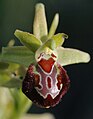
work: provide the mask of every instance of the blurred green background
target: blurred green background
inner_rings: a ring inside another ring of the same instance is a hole
[[[91,57],[93,56],[93,0],[0,0],[0,49],[2,45],[3,46],[6,46],[9,40],[11,39],[15,39],[16,41],[16,45],[20,45],[19,41],[15,38],[14,34],[13,34],[16,29],[20,29],[25,31],[32,32],[33,25],[34,11],[34,7],[36,3],[41,2],[45,4],[47,17],[48,21],[48,27],[49,27],[53,18],[55,13],[58,12],[60,15],[60,23],[57,32],[63,32],[69,35],[69,39],[65,41],[64,46],[67,47],[71,47],[86,51],[86,52],[90,53]],[[92,73],[93,67],[92,61],[88,64],[81,64],[64,67],[67,69],[69,76],[71,80],[71,86],[69,91],[66,95],[62,100],[60,104],[53,108],[49,109],[41,109],[33,105],[29,111],[29,113],[37,113],[50,112],[54,114],[56,118],[57,119],[93,119],[93,92],[92,94],[93,86],[93,77]]]

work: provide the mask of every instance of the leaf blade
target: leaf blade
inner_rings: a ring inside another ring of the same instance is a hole
[[[27,67],[32,63],[35,63],[35,60],[34,53],[30,51],[30,50],[23,46],[15,46],[13,47],[3,47],[2,50],[2,54],[1,61],[4,62],[8,62],[17,63],[23,65]]]
[[[72,64],[81,63],[85,63],[89,62],[90,58],[90,55],[88,53],[75,49],[71,48],[67,48],[59,47],[58,49],[57,47],[58,58],[58,62],[63,66],[69,65]]]

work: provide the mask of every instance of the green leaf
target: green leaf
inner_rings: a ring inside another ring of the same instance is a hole
[[[27,32],[19,31],[21,30],[16,30],[14,34],[20,41],[20,42],[32,51],[35,52],[41,45],[42,44],[40,40],[37,39],[34,35]]]
[[[58,49],[57,47],[58,58],[58,62],[63,66],[77,63],[85,63],[89,62],[90,58],[89,54],[87,53],[76,49],[68,48],[59,47]]]
[[[24,113],[26,113],[29,108],[30,108],[32,103],[31,100],[30,100],[22,93],[21,89],[14,88],[12,89],[1,87],[0,90],[0,119],[20,119],[22,115],[23,117]]]
[[[68,36],[66,34],[62,33],[59,33],[55,35],[51,38],[55,41],[56,45],[56,48],[60,46],[64,43],[64,39],[66,38],[67,40]]]
[[[15,97],[18,104],[18,109],[16,110],[18,114],[19,113],[23,115],[25,113],[28,111],[29,108],[31,107],[32,101],[27,97],[23,93],[21,89],[19,90],[18,97],[19,97],[19,99],[16,97],[16,94]],[[15,90],[15,93],[16,93],[16,90]],[[13,95],[15,94],[13,93]],[[13,96],[14,97],[14,96]],[[19,101],[20,100],[20,101]]]
[[[23,65],[27,67],[32,63],[35,63],[35,57],[33,52],[32,52],[24,46],[15,46],[13,47],[3,47],[2,52],[2,56],[0,60],[0,61],[4,62],[8,62],[17,63]]]
[[[47,26],[46,18],[44,5],[41,3],[40,3],[36,5],[35,14],[34,22],[33,27],[33,33],[37,38],[42,40],[42,42],[45,42],[45,38],[42,37],[48,36],[47,35],[47,31],[48,33]]]
[[[50,38],[54,35],[58,25],[59,21],[59,14],[57,14],[59,13],[55,14],[54,18],[49,31],[48,38]]]

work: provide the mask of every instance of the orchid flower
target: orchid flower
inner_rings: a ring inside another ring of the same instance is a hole
[[[68,90],[70,85],[70,81],[66,71],[63,67],[64,66],[77,63],[85,63],[89,62],[91,56],[87,53],[76,49],[70,48],[64,48],[63,45],[64,41],[69,37],[65,33],[61,33],[55,34],[59,21],[59,15],[57,12],[55,15],[49,31],[49,33],[47,29],[47,24],[44,5],[41,3],[36,4],[35,15],[33,26],[33,34],[19,30],[16,30],[14,34],[20,41],[24,46],[22,46],[4,47],[2,50],[1,61],[6,62],[12,62],[20,64],[26,67],[27,69],[26,74],[22,83],[22,90],[23,92],[32,102],[41,107],[46,108],[52,107],[59,103],[61,99]]]

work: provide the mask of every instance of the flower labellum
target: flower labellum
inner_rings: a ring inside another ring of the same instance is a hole
[[[38,58],[39,60],[36,66],[32,64],[29,67],[26,74],[25,78],[23,82],[22,89],[23,93],[36,104],[40,106],[41,107],[47,108],[52,107],[59,103],[59,102],[62,97],[67,91],[69,87],[70,81],[68,76],[66,72],[62,66],[58,63],[55,60],[56,56],[53,54],[50,55],[52,56],[48,56],[48,59],[44,57],[48,55],[49,54],[41,53],[39,57]]]

